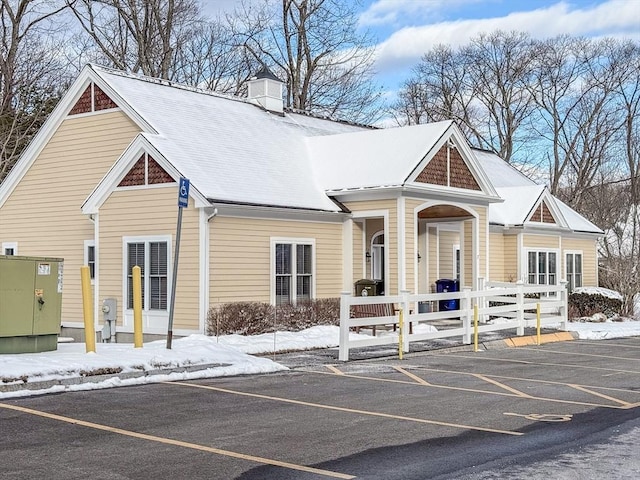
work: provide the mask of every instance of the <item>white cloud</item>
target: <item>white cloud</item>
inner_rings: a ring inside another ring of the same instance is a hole
[[[383,25],[394,25],[402,22],[406,22],[408,17],[412,22],[419,20],[441,18],[443,14],[464,5],[472,3],[477,3],[482,0],[377,0],[371,4],[367,10],[360,15],[358,24],[362,27],[371,27]]]
[[[376,67],[379,72],[410,68],[417,63],[425,51],[438,44],[448,44],[454,47],[467,43],[469,39],[480,33],[498,30],[528,32],[533,38],[546,38],[564,34],[594,37],[607,36],[640,39],[640,15],[639,2],[635,0],[609,0],[593,7],[581,9],[572,8],[569,3],[561,2],[546,8],[516,12],[500,17],[441,22],[422,26],[405,27],[397,31],[377,46]],[[391,0],[382,0],[376,4],[387,3]],[[409,2],[402,0],[403,4]]]

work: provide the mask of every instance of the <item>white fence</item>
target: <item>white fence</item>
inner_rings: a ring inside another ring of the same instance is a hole
[[[349,293],[343,293],[341,297],[339,360],[344,361],[349,360],[349,349],[377,345],[399,344],[398,335],[381,334],[351,339],[349,333],[352,329],[359,328],[398,325],[399,315],[403,311],[403,351],[408,353],[410,342],[461,336],[463,344],[471,344],[471,337],[474,330],[474,306],[478,307],[478,334],[502,330],[515,329],[517,335],[524,335],[525,327],[537,327],[537,307],[540,303],[540,326],[559,323],[562,330],[566,330],[567,314],[567,290],[564,281],[561,286],[549,285],[525,285],[520,282],[513,284],[492,282],[485,285],[483,290],[475,291],[466,288],[459,292],[452,292],[425,294],[412,294],[405,292],[398,296],[354,297]],[[371,305],[390,304],[395,315],[363,318],[351,318],[358,305]],[[433,311],[438,304],[457,299],[460,309],[453,310]],[[432,325],[438,331],[425,331],[419,325]],[[500,317],[499,321],[489,321]],[[380,333],[384,328],[376,328]],[[410,334],[410,324],[413,330]]]

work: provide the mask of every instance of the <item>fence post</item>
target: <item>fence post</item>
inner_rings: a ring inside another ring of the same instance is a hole
[[[463,287],[463,292],[464,296],[461,300],[462,313],[463,329],[463,344],[471,344],[471,320],[472,312],[471,291],[471,287]]]
[[[488,298],[484,295],[476,297],[479,309],[486,309],[488,306],[487,299]],[[485,277],[478,277],[477,288],[478,292],[484,291],[486,288]],[[481,317],[482,323],[486,323],[488,320],[488,314],[482,314]]]
[[[517,335],[522,336],[524,335],[524,283],[521,279],[516,283],[517,287],[516,301],[517,311],[517,318],[518,324],[517,331]]]
[[[341,292],[340,305],[340,315],[339,338],[339,361],[348,361],[349,355],[349,324],[348,324],[350,317],[350,304],[349,299],[352,293],[348,292]]]
[[[403,348],[402,346],[404,352],[409,352],[409,332],[413,330],[410,326],[411,319],[413,314],[410,308],[408,296],[409,296],[410,292],[409,290],[401,290],[402,302],[401,308],[402,307],[404,315],[404,323]]]
[[[564,331],[568,330],[567,329],[568,313],[568,291],[567,287],[568,283],[565,279],[560,282],[562,289],[560,293],[560,301],[562,302],[562,306],[559,307],[559,313],[561,318],[560,329]]]

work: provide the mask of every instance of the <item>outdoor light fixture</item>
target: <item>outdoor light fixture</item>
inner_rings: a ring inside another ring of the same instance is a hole
[[[369,262],[371,258],[371,254],[368,250],[365,255],[367,262]]]
[[[417,261],[420,262],[422,257],[421,256],[420,252],[418,250],[417,255]]]

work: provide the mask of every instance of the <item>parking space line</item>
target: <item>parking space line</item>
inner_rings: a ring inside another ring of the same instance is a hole
[[[444,354],[429,354],[430,356],[449,357],[472,359],[475,361],[487,360],[485,361],[499,361],[507,363],[515,363],[538,366],[549,366],[575,369],[576,368],[590,370],[612,372],[621,373],[640,374],[640,371],[634,370],[615,369],[609,368],[588,366],[584,365],[563,363],[540,362],[536,362],[514,359],[507,359],[496,357],[486,357],[482,355]],[[517,350],[523,350],[526,348],[520,348]],[[534,349],[533,350],[540,352],[540,350]]]
[[[610,396],[591,390],[579,385],[573,384],[566,384],[569,386],[580,391],[597,396],[602,398],[607,399],[620,404],[626,407],[632,404],[630,403]]]
[[[371,377],[359,375],[344,374],[340,377],[349,378],[353,378],[366,380],[393,383],[399,383],[427,388],[431,388],[462,391],[468,392],[510,397],[517,397],[529,400],[534,400],[574,405],[593,407],[601,407],[615,409],[627,409],[627,407],[588,402],[575,401],[544,397],[530,396],[523,396],[513,393],[501,392],[497,392],[485,390],[434,384],[426,385],[419,385],[414,382],[394,379]],[[328,372],[313,371],[307,373],[330,375],[336,375]],[[452,372],[453,373],[471,375],[470,373]],[[528,379],[519,379],[521,380],[528,381]],[[565,386],[568,384],[560,384]]]
[[[502,383],[480,374],[470,374],[477,378],[497,386],[508,391],[513,393],[520,397],[532,398],[532,396],[516,389],[508,386]]]
[[[609,347],[611,346],[615,347],[619,347],[636,349],[640,349],[640,345],[633,345],[617,343],[611,343],[607,341],[607,342],[603,344],[602,342],[594,342],[584,341],[580,340],[579,345],[591,345],[605,347],[603,346]]]
[[[355,476],[332,471],[314,468],[262,457],[249,455],[187,442],[131,431],[96,423],[81,420],[10,404],[0,403],[0,408],[7,409],[81,426],[135,438],[181,447],[217,454],[258,463],[280,467],[288,469],[312,473],[328,477],[344,479],[351,479],[356,478]]]
[[[640,361],[640,358],[634,357],[621,357],[605,355],[577,352],[561,351],[544,349],[543,351],[546,353],[552,353],[564,355],[582,356],[602,358],[617,360],[622,360],[627,361],[631,360],[636,361]],[[539,351],[541,350],[524,347],[520,350],[530,350]]]
[[[338,375],[344,375],[344,372],[343,372],[336,367],[332,365],[325,365],[326,368],[330,370],[334,373]]]
[[[170,385],[176,385],[215,391],[230,394],[281,402],[310,407],[377,417],[441,426],[469,430],[518,436],[524,435],[523,433],[514,431],[496,429],[432,420],[404,416],[349,408],[303,401],[248,392],[244,392],[206,385],[202,385],[185,382],[161,382]],[[404,382],[414,385],[417,385],[412,382]],[[340,375],[346,377],[350,375]]]
[[[429,386],[431,384],[430,383],[423,379],[412,373],[407,371],[401,367],[397,366],[392,367],[399,372],[411,378],[420,384]]]

